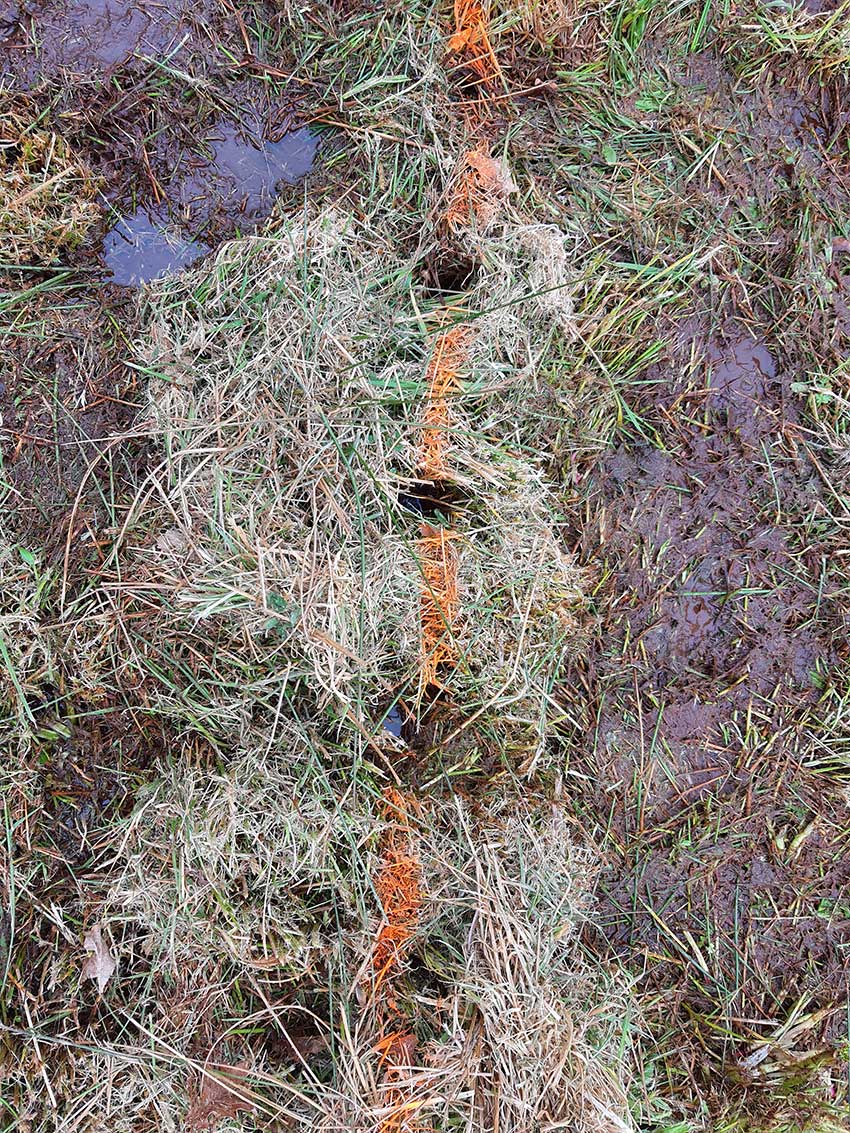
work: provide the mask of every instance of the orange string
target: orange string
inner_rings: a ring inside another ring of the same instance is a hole
[[[448,43],[448,49],[450,53],[461,55],[466,65],[475,73],[482,84],[486,86],[494,84],[503,74],[492,46],[489,35],[489,19],[484,7],[476,0],[455,0],[454,9],[455,31]]]

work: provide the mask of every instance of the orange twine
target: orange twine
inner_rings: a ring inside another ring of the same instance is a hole
[[[420,864],[411,847],[409,826],[407,821],[409,801],[398,791],[389,788],[385,794],[387,812],[394,815],[394,821],[386,833],[382,850],[382,861],[375,885],[383,912],[383,922],[374,946],[372,960],[375,994],[382,990],[386,1009],[390,1016],[399,1014],[391,989],[391,982],[399,967],[403,950],[419,923],[422,901]],[[379,1125],[380,1133],[412,1133],[422,1127],[416,1115],[424,1103],[411,1098],[409,1086],[402,1081],[410,1073],[416,1046],[416,1036],[410,1031],[395,1030],[379,1039],[374,1049],[379,1056],[387,1088],[388,1112]]]
[[[489,17],[482,4],[475,0],[455,0],[454,11],[455,31],[448,43],[448,50],[452,53],[462,55],[466,64],[477,76],[483,85],[491,85],[503,75],[489,37]]]
[[[482,229],[493,223],[511,193],[516,191],[516,186],[503,164],[491,156],[480,146],[467,152],[464,156],[460,171],[453,184],[445,214],[446,225],[453,233],[470,226],[474,219]]]
[[[418,545],[422,575],[420,612],[421,634],[421,688],[437,683],[438,670],[442,665],[456,661],[456,652],[453,632],[458,615],[457,554],[453,544],[459,536],[447,528],[423,524]]]
[[[466,356],[470,333],[467,326],[458,326],[440,333],[426,373],[427,390],[425,407],[423,413],[423,428],[420,446],[419,471],[423,478],[437,481],[446,479],[449,474],[445,453],[451,420],[449,402],[449,397],[459,389],[459,373]]]

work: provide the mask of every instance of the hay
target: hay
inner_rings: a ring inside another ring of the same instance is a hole
[[[354,794],[332,764],[333,754],[289,724],[280,733],[280,755],[247,750],[221,770],[198,765],[189,752],[174,759],[159,781],[138,796],[136,810],[121,832],[110,866],[111,883],[102,915],[132,927],[131,935],[157,951],[159,967],[173,975],[195,968],[211,973],[228,966],[245,975],[266,971],[288,979],[303,978],[331,960],[364,949],[369,925],[364,897],[376,852],[367,843],[383,823],[365,791]],[[310,907],[316,891],[333,893],[338,925],[347,924],[349,940],[319,933]]]
[[[456,917],[456,950],[463,956],[454,1000],[445,1013],[452,1022],[448,1037],[431,1045],[427,1061],[441,1086],[444,1119],[461,1114],[467,1128],[501,1130],[505,1133],[570,1128],[620,1133],[632,1128],[625,1081],[630,1071],[627,1047],[623,1057],[605,1040],[617,1032],[634,1009],[627,996],[585,961],[576,933],[588,904],[594,868],[589,854],[573,845],[558,807],[547,813],[520,808],[476,829],[459,809],[459,833],[455,845],[464,853],[448,868],[445,847],[425,859],[437,919],[443,921],[442,932],[451,938],[448,916]]]
[[[152,431],[161,441],[161,459],[130,509],[114,580],[105,587],[109,613],[143,620],[132,627],[133,655],[122,646],[117,666],[156,675],[149,693],[158,704],[221,737],[265,739],[282,702],[298,696],[301,716],[327,716],[361,735],[373,734],[389,689],[415,697],[441,667],[438,683],[471,711],[498,714],[510,702],[514,746],[536,760],[542,751],[552,680],[562,659],[580,645],[581,575],[557,544],[555,497],[535,457],[523,452],[523,430],[537,428],[527,403],[541,361],[568,321],[563,297],[552,319],[551,267],[537,262],[545,247],[535,229],[504,239],[474,296],[484,310],[475,320],[469,379],[464,381],[459,353],[438,390],[427,360],[428,344],[411,297],[410,268],[370,229],[334,211],[290,221],[276,236],[227,244],[212,262],[184,276],[151,286],[136,363],[150,375]],[[437,562],[405,500],[422,486],[424,446],[465,493],[450,538],[457,571],[457,602],[443,549]],[[488,281],[497,308],[486,310]]]
[[[4,247],[3,259],[9,264],[52,264],[63,251],[78,246],[100,213],[97,197],[97,183],[93,174],[57,133],[33,129],[24,108],[0,91],[0,234]]]
[[[590,901],[593,869],[589,855],[573,846],[558,809],[545,813],[522,807],[475,823],[459,804],[454,810],[434,807],[422,813],[414,835],[425,884],[418,939],[418,955],[442,955],[441,976],[449,991],[436,1002],[419,1001],[419,1030],[431,1029],[438,1037],[423,1046],[399,1031],[370,1042],[368,1026],[355,1031],[338,1056],[338,1094],[331,1099],[320,1130],[431,1129],[454,1128],[509,1131],[573,1129],[595,1133],[621,1133],[632,1128],[626,1084],[632,1072],[632,1042],[638,1031],[635,1007],[627,993],[585,959],[578,941],[578,928]]]

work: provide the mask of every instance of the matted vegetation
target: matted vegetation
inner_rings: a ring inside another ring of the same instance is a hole
[[[106,397],[134,402],[131,426],[64,439],[58,379],[48,398],[54,432],[37,409],[16,429],[1,488],[20,511],[3,517],[0,629],[4,811],[0,1128],[93,1130],[538,1130],[773,1133],[843,1129],[847,1111],[847,656],[842,634],[847,525],[846,272],[850,140],[840,106],[847,79],[847,6],[493,3],[252,8],[241,15],[221,73],[138,58],[109,79],[119,106],[131,90],[163,107],[197,100],[199,118],[256,84],[297,88],[324,143],[310,189],[287,189],[264,229],[226,242],[189,271],[150,284],[117,316],[122,381]],[[32,216],[11,255],[19,268],[73,255],[93,193],[96,146],[54,214]],[[62,264],[4,299],[4,342],[45,342],[69,291]],[[44,447],[87,454],[60,519],[32,500]],[[83,341],[75,357],[83,402],[101,354]],[[12,364],[46,391],[40,353],[17,351]],[[49,113],[18,131],[53,137]]]
[[[3,248],[3,266],[49,264],[55,262],[61,252],[78,246],[100,214],[96,177],[83,161],[79,160],[61,135],[44,129],[26,101],[0,89],[0,238]]]

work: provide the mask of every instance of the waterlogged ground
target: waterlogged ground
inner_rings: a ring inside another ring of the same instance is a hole
[[[175,5],[111,1],[73,2],[7,8],[0,24],[0,77],[34,121],[59,130],[97,178],[102,208],[100,219],[79,249],[65,253],[28,301],[7,340],[16,376],[0,392],[4,424],[12,439],[6,470],[17,493],[18,516],[57,557],[64,556],[71,521],[73,546],[83,539],[104,491],[112,492],[143,457],[125,444],[86,477],[95,449],[131,420],[136,406],[136,380],[122,362],[132,330],[134,289],[143,282],[187,266],[234,234],[252,232],[273,210],[279,188],[300,183],[314,166],[318,143],[285,84],[266,74],[253,55],[258,42],[237,11],[210,3]]]
[[[836,659],[835,631],[844,616],[832,603],[828,563],[810,531],[824,511],[821,480],[805,451],[798,406],[790,391],[790,376],[748,328],[732,322],[707,335],[692,327],[671,362],[654,372],[645,410],[657,431],[657,443],[622,443],[604,459],[595,479],[597,521],[585,534],[586,555],[610,569],[605,630],[594,651],[592,686],[597,812],[610,815],[607,843],[613,866],[603,886],[600,932],[620,956],[639,949],[650,959],[649,983],[660,990],[687,974],[694,1007],[728,1030],[727,1070],[747,1055],[746,1038],[803,1003],[806,1013],[842,1003],[850,972],[846,943],[850,866],[845,844],[846,799],[840,790],[824,790],[819,776],[801,774],[799,762],[810,758],[818,705]],[[816,1027],[822,1038],[840,1036],[846,1020],[835,1010]]]
[[[104,517],[131,492],[147,462],[146,448],[131,432],[144,390],[124,362],[134,330],[136,292],[141,282],[181,269],[238,233],[250,233],[272,213],[281,188],[297,185],[309,174],[317,154],[318,138],[305,124],[290,91],[253,68],[250,35],[237,13],[214,4],[78,2],[9,6],[0,13],[0,75],[20,114],[64,136],[97,180],[101,216],[82,243],[43,271],[27,266],[2,281],[17,298],[5,323],[2,346],[6,367],[0,386],[5,477],[22,546],[45,552],[47,569],[68,577],[70,592],[101,560]],[[90,831],[132,806],[134,793],[164,745],[157,729],[119,705],[69,701],[62,688],[49,686],[31,707],[44,738],[41,803],[51,858],[74,869],[92,854]],[[44,890],[63,894],[69,878],[62,870]]]
[[[810,219],[800,186],[817,184],[815,215],[844,215],[850,178],[841,90],[805,83],[740,94],[716,61],[694,59],[678,79],[716,123],[747,139],[739,161],[720,161],[711,191],[726,205],[730,228],[718,237],[732,240],[736,214],[755,218],[746,251],[757,286],[735,283],[720,306],[707,299],[675,322],[663,359],[646,370],[628,401],[636,418],[582,482],[586,503],[578,542],[583,559],[600,581],[600,629],[578,681],[586,715],[571,761],[583,820],[600,833],[607,861],[590,945],[631,965],[654,1000],[656,1023],[676,1050],[683,1083],[697,1078],[701,1105],[738,1095],[760,1119],[793,1111],[802,1128],[811,1110],[802,1080],[847,1046],[850,910],[846,767],[836,755],[830,713],[846,692],[846,615],[844,563],[831,480],[801,393],[811,371],[846,341],[848,282],[841,223],[826,225],[814,248],[798,240]],[[802,264],[828,278],[820,293],[799,291]]]

